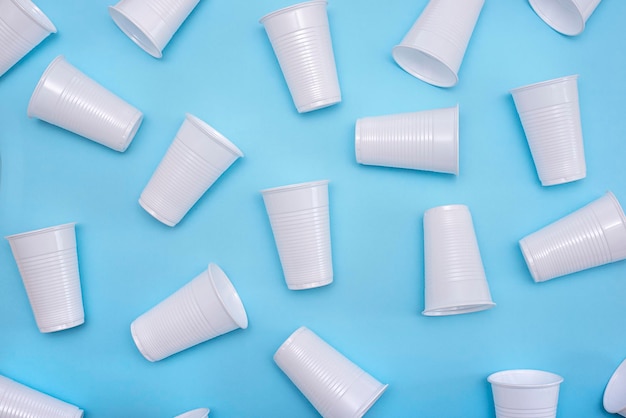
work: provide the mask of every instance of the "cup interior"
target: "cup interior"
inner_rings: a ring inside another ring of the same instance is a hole
[[[208,268],[212,284],[217,294],[225,309],[238,326],[243,329],[247,328],[248,324],[248,320],[246,312],[242,302],[234,287],[224,272],[215,264],[210,264]]]
[[[534,10],[547,24],[560,33],[571,36],[580,34],[584,29],[585,25],[585,21],[580,11],[573,0],[530,0],[530,4]]]
[[[155,58],[162,58],[162,53],[156,42],[151,37],[147,31],[143,29],[140,25],[136,23],[128,16],[114,6],[109,6],[109,14],[119,28],[135,43]]]
[[[603,404],[606,411],[610,413],[617,413],[625,409],[626,409],[626,360],[620,364],[611,377],[606,387],[603,398]]]
[[[455,71],[450,68],[441,60],[435,56],[427,52],[412,47],[401,45],[394,47],[392,53],[395,60],[402,68],[410,74],[430,84],[441,87],[451,87],[458,83],[458,77]]]

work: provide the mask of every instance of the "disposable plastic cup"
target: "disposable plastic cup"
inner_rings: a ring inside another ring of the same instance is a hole
[[[578,75],[573,75],[516,88],[511,91],[533,158],[539,178],[543,186],[550,186],[570,182],[584,178],[586,174],[586,169],[577,84]]]
[[[495,373],[489,376],[488,380],[491,384],[495,404],[496,418],[552,418],[556,417],[560,384],[563,380],[562,376],[539,370],[508,370]]]
[[[399,66],[410,74],[430,84],[441,87],[452,87],[458,83],[458,73],[468,45],[485,0],[431,0],[399,45],[394,47],[392,53],[394,59]]]
[[[52,33],[56,33],[57,29],[44,13],[33,3],[29,0],[5,0],[0,3],[0,46],[0,77],[5,73],[14,65],[25,56],[48,36]]]
[[[599,4],[601,0],[529,0],[530,5],[536,13],[542,20],[556,31],[565,35],[574,36],[583,32],[586,22]]]
[[[84,74],[65,60],[64,56],[58,56],[49,65],[41,77],[31,97],[27,112],[28,116],[37,118],[72,132],[120,152],[125,151],[134,137],[143,119],[144,114]]]
[[[145,358],[152,362],[158,361],[191,347],[239,328],[245,329],[248,325],[248,318],[243,305],[234,287],[224,272],[216,264],[210,263],[207,269],[177,291],[145,313],[138,317],[131,325],[131,334],[138,349]]]
[[[332,45],[325,0],[312,0],[287,7],[266,15],[260,21],[264,26],[286,81],[294,103],[299,113],[308,112],[335,104],[341,101],[341,95]]]
[[[611,377],[605,389],[603,399],[603,404],[606,411],[614,414],[616,413],[622,416],[626,417],[626,360],[620,364]]]
[[[626,259],[626,216],[617,198],[609,191],[602,197],[592,202],[580,209],[541,229],[518,241],[530,272],[535,282],[541,282],[594,267]]]
[[[75,223],[61,225],[14,235],[7,236],[12,252],[22,278],[38,328],[43,333],[58,331],[74,327],[84,323],[84,314],[78,265],[75,231]]]
[[[355,131],[355,143],[356,159],[359,164],[412,169],[458,174],[459,170],[459,131],[458,127],[459,115],[458,105],[454,107],[416,112],[357,119]]]
[[[495,306],[491,298],[469,208],[463,205],[448,205],[428,209],[424,215],[424,251],[425,273],[425,309],[422,315],[431,316],[439,316],[470,313],[489,309]]]
[[[122,0],[113,6],[109,6],[109,14],[117,26],[136,44],[152,56],[161,59],[163,50],[179,28],[200,1],[198,0]]]
[[[238,158],[243,157],[243,153],[224,136],[206,123],[193,115],[187,114],[185,119],[168,150],[140,196],[139,203],[148,213],[161,222],[172,227],[179,223],[186,214],[213,184]]]
[[[210,410],[206,408],[198,408],[200,409],[195,409],[187,412],[180,415],[178,415],[174,418],[207,418],[209,414]]]
[[[347,358],[306,327],[300,327],[283,343],[274,355],[274,360],[278,366],[324,418],[362,417],[374,404],[389,386],[381,383]]]
[[[75,406],[28,387],[4,376],[0,376],[0,416],[7,418],[33,418],[37,417],[56,418],[83,418],[84,411]]]
[[[323,180],[268,189],[261,191],[269,218],[287,286],[292,290],[301,290],[323,286],[332,283],[333,277],[329,213],[328,180]]]

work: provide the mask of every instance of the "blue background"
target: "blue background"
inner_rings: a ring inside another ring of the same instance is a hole
[[[343,103],[304,115],[297,114],[259,17],[292,3],[286,0],[207,0],[198,5],[166,48],[160,61],[135,46],[115,25],[106,11],[110,1],[36,0],[58,30],[0,79],[0,232],[2,236],[75,221],[86,321],[81,327],[50,334],[39,333],[7,241],[0,248],[0,373],[84,408],[88,417],[169,417],[197,407],[211,407],[211,417],[315,417],[317,413],[272,361],[273,352],[298,326],[305,325],[389,387],[367,417],[494,417],[488,374],[504,369],[537,368],[563,375],[559,407],[560,417],[605,417],[601,398],[610,375],[626,355],[625,315],[626,261],[537,284],[532,281],[516,241],[611,190],[626,205],[624,157],[626,153],[625,0],[604,0],[591,17],[583,34],[570,39],[552,30],[532,10],[526,0],[486,0],[459,74],[459,84],[449,90],[433,87],[403,72],[390,55],[422,10],[427,0],[332,0],[328,8]],[[204,270],[210,261],[220,265],[234,283],[247,309],[250,325],[154,364],[145,360],[134,346],[128,327],[133,320]],[[451,317],[423,317],[423,214],[425,209],[454,202],[470,206],[495,309]],[[44,68],[60,53],[79,69],[144,112],[145,120],[126,153],[120,153],[25,115],[29,98]],[[299,292],[287,290],[259,189],[318,179],[329,179],[335,283],[326,287]],[[188,112],[202,118],[245,152],[174,229],[162,225],[141,208],[136,201]],[[541,187],[509,89],[570,74],[578,74],[588,176],[584,180],[552,187]],[[357,118],[460,105],[460,176],[357,165],[354,154],[354,125]]]

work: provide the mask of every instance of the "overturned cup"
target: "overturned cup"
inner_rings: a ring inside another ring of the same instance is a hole
[[[459,174],[459,110],[458,105],[456,107],[357,119],[355,133],[355,150],[357,162],[364,165],[371,165],[421,170],[455,174]]]
[[[529,270],[535,282],[541,282],[601,265],[626,259],[626,217],[620,203],[612,192],[607,192],[604,196],[551,224],[521,239],[519,244]]]
[[[240,328],[245,329],[248,325],[247,314],[239,296],[231,282],[218,265],[211,263],[206,270],[167,298],[133,321],[131,325],[131,334],[138,349],[147,360],[155,362],[208,340]]]

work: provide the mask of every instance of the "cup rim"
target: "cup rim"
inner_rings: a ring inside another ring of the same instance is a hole
[[[68,62],[63,55],[57,55],[48,65],[41,76],[30,98],[27,110],[27,117],[35,117],[33,110],[34,103],[47,80],[50,74],[56,66],[62,61]]]
[[[613,407],[608,405],[611,401],[609,398],[613,397],[614,393],[614,385],[616,385],[619,378],[626,380],[626,359],[624,359],[615,370],[611,376],[608,382],[603,395],[603,405],[606,411],[610,413],[618,413],[626,408],[626,398],[624,396],[620,407],[617,406]]]
[[[244,155],[242,151],[222,134],[214,128],[199,118],[192,114],[186,112],[186,120],[187,120],[216,142],[224,147],[239,157],[243,157]]]
[[[323,3],[323,4],[327,5],[327,0],[310,0],[303,2],[285,7],[269,13],[260,18],[259,23],[264,24],[268,20],[279,15],[297,10],[306,7],[318,5]]]
[[[504,370],[493,373],[487,377],[488,382],[494,385],[503,387],[531,389],[538,388],[545,388],[559,385],[564,381],[563,377],[554,373],[535,369],[512,369],[510,370]],[[525,384],[504,382],[499,379],[503,376],[513,374],[511,373],[522,374],[535,374],[547,379],[549,378],[551,381],[544,383],[537,383],[535,384],[531,383]]]
[[[7,236],[4,238],[10,241],[21,238],[37,235],[48,233],[54,231],[60,230],[67,229],[71,227],[74,228],[76,224],[74,221],[70,223],[62,224],[50,227],[43,228]]]
[[[318,186],[325,185],[329,184],[330,180],[320,180],[316,181],[305,182],[276,187],[260,190],[263,195],[274,193],[286,192],[296,190],[298,189],[311,188]]]
[[[449,205],[445,205],[437,206],[427,209],[424,214],[425,215],[429,213],[441,212],[446,211],[450,211],[460,209],[465,209],[469,211],[469,207],[467,205],[461,204],[447,204]]]
[[[549,26],[554,30],[564,35],[571,36],[575,36],[580,34],[585,30],[586,22],[582,12],[578,6],[575,1],[569,0],[567,2],[576,8],[578,20],[578,31],[566,31],[562,26],[558,24],[542,10],[539,4],[543,0],[529,0],[529,4],[536,14]]]
[[[514,94],[529,90],[532,90],[536,88],[540,88],[555,84],[566,82],[572,80],[577,80],[579,76],[578,74],[572,74],[574,75],[565,76],[535,83],[530,84],[515,88],[510,90],[510,93],[514,95]]]
[[[244,329],[248,328],[248,317],[244,306],[234,286],[228,277],[218,265],[213,263],[209,263],[207,270],[210,281],[215,293],[223,307],[232,320],[237,324],[239,328]],[[234,306],[231,304],[226,302],[216,283],[214,274],[217,275],[222,275],[224,279],[224,284],[233,297]]]
[[[426,50],[409,44],[402,43],[393,47],[392,54],[395,62],[404,70],[411,75],[427,83],[437,87],[446,88],[451,88],[458,84],[459,78],[457,73],[441,58],[432,52]],[[444,67],[454,79],[452,83],[448,83],[425,76],[420,72],[416,71],[407,65],[407,60],[397,58],[397,52],[402,50],[420,53],[432,60],[436,61]]]
[[[39,7],[35,5],[32,1],[28,0],[12,0],[13,3],[18,7],[32,20],[41,27],[51,33],[56,33],[57,29],[50,19],[45,15]]]

